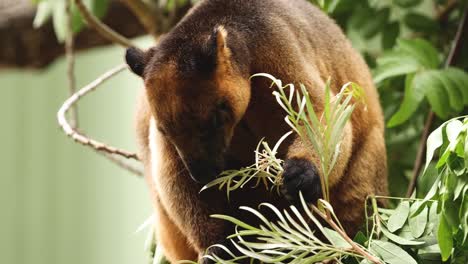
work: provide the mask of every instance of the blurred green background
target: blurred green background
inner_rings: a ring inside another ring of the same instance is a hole
[[[63,58],[42,71],[0,71],[0,85],[2,93],[0,99],[1,127],[0,131],[1,161],[0,202],[1,207],[0,228],[0,263],[5,264],[33,263],[38,264],[73,263],[145,263],[144,243],[148,231],[135,234],[136,229],[152,214],[147,191],[143,180],[120,169],[88,148],[75,143],[65,136],[56,122],[56,112],[68,95],[66,80],[66,65]],[[111,144],[131,150],[136,150],[133,128],[133,119],[136,96],[143,86],[142,81],[126,71],[108,82],[95,92],[80,101],[80,127],[90,135]],[[123,62],[124,49],[118,47],[92,49],[78,54],[76,65],[77,82],[80,87],[90,82],[107,70]]]

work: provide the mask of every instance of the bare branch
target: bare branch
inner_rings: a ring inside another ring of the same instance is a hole
[[[67,113],[73,105],[79,101],[81,97],[93,91],[101,84],[115,75],[128,68],[126,64],[122,64],[107,72],[74,94],[63,103],[62,107],[58,110],[57,116],[58,122],[61,127],[65,133],[67,135],[77,142],[82,144],[93,148],[98,151],[103,152],[110,154],[114,154],[122,156],[129,159],[139,160],[138,155],[135,153],[130,152],[113,147],[92,139],[72,128],[66,118]]]
[[[144,27],[148,33],[156,37],[159,35],[160,31],[157,24],[157,18],[154,14],[158,10],[152,10],[147,4],[140,0],[121,0],[136,16],[140,22]]]
[[[143,177],[142,176],[144,175],[142,171],[139,169],[120,159],[115,154],[111,154],[104,152],[96,150],[95,150],[97,153],[102,155],[109,160],[121,168],[130,172],[135,175]]]
[[[87,24],[92,27],[97,31],[104,37],[111,41],[121,45],[125,47],[130,47],[134,46],[131,41],[116,32],[103,23],[95,16],[91,13],[83,3],[82,0],[73,0],[80,13],[83,17]]]
[[[67,0],[66,7],[67,20],[66,22],[67,34],[65,42],[65,46],[67,65],[67,75],[70,97],[74,95],[76,91],[76,82],[74,66],[75,66],[74,45],[74,38],[72,28],[71,3],[72,0]],[[136,175],[141,176],[143,175],[140,170],[123,161],[113,154],[111,154],[95,149],[96,152],[102,155],[115,164],[124,169]],[[70,108],[71,113],[70,122],[70,127],[74,129],[78,129],[78,108],[76,104],[73,104]]]

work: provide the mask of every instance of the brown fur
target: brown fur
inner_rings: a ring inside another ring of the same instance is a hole
[[[332,203],[339,217],[348,231],[353,234],[362,222],[364,199],[371,194],[386,194],[386,159],[383,118],[377,94],[366,64],[333,21],[303,0],[205,0],[200,3],[154,48],[145,53],[143,62],[145,66],[143,75],[146,88],[137,113],[137,129],[140,148],[146,170],[146,176],[157,215],[157,236],[169,260],[174,261],[200,256],[210,245],[222,241],[232,230],[227,223],[210,218],[213,213],[229,214],[247,221],[253,220],[236,210],[239,205],[257,206],[260,202],[269,201],[282,208],[288,205],[284,198],[260,189],[244,189],[234,193],[229,203],[224,191],[210,190],[198,193],[202,185],[192,180],[187,169],[187,161],[204,158],[208,153],[201,147],[205,144],[198,135],[209,128],[195,128],[211,118],[214,106],[226,99],[231,108],[232,116],[223,126],[222,131],[227,148],[226,169],[253,164],[253,150],[260,139],[264,137],[272,144],[289,130],[283,119],[285,114],[271,94],[270,82],[261,78],[248,79],[252,74],[262,72],[271,74],[286,83],[305,84],[317,109],[322,111],[324,96],[324,82],[331,76],[333,92],[349,81],[356,82],[364,88],[367,98],[367,110],[361,105],[357,107],[346,127],[340,157],[330,179]],[[285,143],[280,151],[281,158],[306,158],[318,166],[319,162],[311,147],[296,138]],[[161,131],[150,132],[149,121],[154,118],[153,122]],[[157,150],[150,151],[150,134]],[[216,40],[215,44],[209,44],[212,39]]]

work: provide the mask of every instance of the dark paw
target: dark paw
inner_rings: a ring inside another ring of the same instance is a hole
[[[297,204],[300,201],[299,192],[301,192],[306,202],[310,203],[315,201],[322,196],[320,177],[316,167],[309,161],[305,159],[293,158],[285,161],[284,165],[283,182],[281,189],[282,194],[290,201]]]

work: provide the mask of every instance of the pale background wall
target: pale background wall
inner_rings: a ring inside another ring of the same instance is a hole
[[[0,264],[19,264],[28,263],[43,264],[146,263],[146,255],[143,246],[147,231],[137,234],[133,233],[152,213],[144,181],[122,170],[83,146],[74,143],[63,134],[56,123],[56,112],[67,96],[65,64],[63,58],[44,71],[0,71],[0,231]],[[100,89],[83,100],[80,105],[80,125],[89,134],[126,149],[135,150],[133,124],[135,97],[142,88],[142,81],[127,72],[111,80]],[[77,55],[77,77],[79,86],[88,83],[105,71],[122,62],[124,49],[117,47],[92,50]]]

